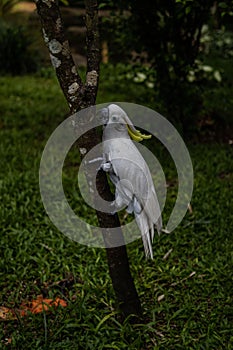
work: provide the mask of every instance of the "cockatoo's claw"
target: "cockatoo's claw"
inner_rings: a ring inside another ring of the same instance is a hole
[[[110,162],[106,162],[101,164],[101,168],[106,172],[109,172],[112,167],[111,163]]]
[[[110,207],[113,207],[113,211],[110,211],[111,216],[112,215],[115,215],[117,212],[115,204],[115,201],[113,201],[110,205]]]
[[[127,209],[126,207],[126,212],[130,214],[133,213],[134,210],[132,200],[128,205]]]

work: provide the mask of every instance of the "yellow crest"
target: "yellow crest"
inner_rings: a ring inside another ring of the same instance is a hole
[[[132,131],[128,125],[127,124],[127,128],[129,136],[135,141],[139,142],[143,140],[144,139],[149,139],[153,136],[151,135],[147,135],[143,134],[142,135],[140,131],[135,129],[136,131],[137,132]]]

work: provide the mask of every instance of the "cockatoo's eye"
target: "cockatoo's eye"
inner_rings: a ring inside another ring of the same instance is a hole
[[[118,122],[119,118],[118,116],[114,115],[112,117],[112,122]]]

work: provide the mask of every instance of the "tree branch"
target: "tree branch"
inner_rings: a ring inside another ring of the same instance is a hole
[[[84,94],[84,87],[81,79],[76,69],[70,50],[69,43],[65,35],[64,27],[59,8],[56,1],[52,0],[37,0],[36,3],[37,9],[41,22],[43,35],[45,43],[48,47],[52,64],[56,71],[57,76],[62,90],[69,105],[71,113],[72,114],[79,110],[83,107],[82,102]]]
[[[96,0],[85,0],[86,12],[86,27],[87,31],[86,32],[87,54],[87,62],[86,85],[86,90],[88,97],[89,101],[92,101],[93,97],[97,95],[98,82],[99,76],[99,66],[100,56],[99,41],[98,18],[98,5]]]
[[[85,0],[86,10],[87,44],[87,66],[86,81],[84,85],[76,69],[70,50],[68,41],[65,36],[64,28],[57,2],[54,0],[36,0],[37,9],[41,22],[44,40],[49,50],[52,64],[54,67],[62,90],[69,105],[71,114],[91,106],[95,105],[98,86],[99,70],[99,58],[100,54],[99,45],[98,22],[98,5],[96,0]],[[110,229],[103,234],[105,242],[110,275],[119,305],[125,317],[131,314],[140,315],[141,311],[140,301],[130,272],[128,258],[123,235],[120,226],[119,218],[117,214],[113,215],[105,213],[101,211],[96,211],[100,227],[111,228],[118,228],[117,237],[117,241],[122,243],[122,246],[113,249],[115,238]],[[80,137],[78,141],[79,148],[85,148],[87,153],[101,141],[95,130],[93,128]],[[106,200],[111,201],[113,200],[105,172],[101,171],[98,172],[96,179],[96,188],[100,195]],[[86,173],[88,183],[91,183],[95,177],[95,170],[90,167]],[[92,118],[96,109],[91,109],[88,117]]]

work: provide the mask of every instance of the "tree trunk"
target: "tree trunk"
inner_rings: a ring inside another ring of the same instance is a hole
[[[55,0],[36,0],[37,9],[41,22],[44,40],[49,50],[52,64],[54,68],[62,90],[69,106],[71,115],[85,108],[95,105],[98,86],[99,72],[99,60],[100,54],[99,47],[98,24],[98,6],[96,0],[85,0],[86,12],[86,26],[87,30],[86,34],[87,44],[87,64],[86,79],[85,83],[81,80],[74,63],[70,50],[68,40],[66,39],[62,20],[58,4]],[[117,214],[113,215],[96,211],[100,227],[111,228],[118,227],[118,238],[122,243],[121,247],[111,248],[114,238],[110,231],[104,234],[109,270],[118,303],[125,317],[131,314],[140,316],[141,312],[141,307],[137,292],[130,272],[128,258],[125,244],[122,232],[120,228],[120,222]],[[100,195],[106,200],[111,201],[113,196],[110,190],[105,172],[101,170],[97,173],[96,184],[96,188]],[[79,148],[84,148],[88,152],[101,141],[95,130],[93,129],[83,135],[78,141]],[[91,166],[87,173],[88,180],[93,180]]]

